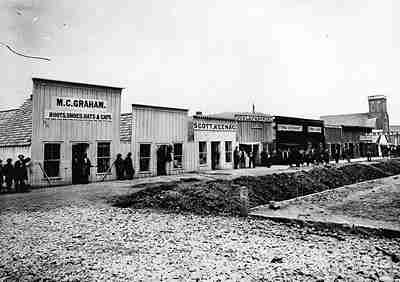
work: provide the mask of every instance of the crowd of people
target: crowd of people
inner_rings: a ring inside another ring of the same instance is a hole
[[[26,157],[21,154],[15,162],[9,157],[4,164],[0,158],[0,192],[10,192],[14,189],[17,192],[26,192],[29,188],[29,183],[27,183],[31,164],[31,159]]]
[[[275,150],[271,153],[264,149],[260,152],[260,159],[257,159],[255,154],[251,151],[247,152],[236,147],[234,151],[234,169],[243,168],[252,168],[256,167],[256,163],[259,165],[268,167],[279,164],[299,167],[304,166],[328,164],[332,158],[337,164],[341,158],[350,162],[352,155],[348,149],[341,150],[338,148],[330,153],[328,149],[324,149],[323,145],[316,148],[310,146],[306,149],[296,148],[297,147]]]

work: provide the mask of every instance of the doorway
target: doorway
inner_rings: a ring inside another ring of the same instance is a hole
[[[72,145],[72,184],[79,184],[84,182],[83,175],[83,160],[84,156],[87,152],[89,147],[89,143],[76,143]]]
[[[258,166],[259,162],[259,144],[253,144],[252,148],[252,152],[255,164],[254,162],[253,166],[255,166],[257,164]]]
[[[218,168],[219,168],[220,158],[220,142],[211,142],[211,169],[214,170]]]
[[[166,170],[167,154],[167,145],[159,145],[157,151],[157,175],[165,175],[167,174]]]

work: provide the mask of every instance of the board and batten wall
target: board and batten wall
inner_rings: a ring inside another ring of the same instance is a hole
[[[178,109],[141,105],[132,105],[132,152],[134,160],[134,166],[138,177],[154,176],[157,175],[157,146],[178,143],[182,143],[183,159],[182,161],[183,167],[178,169],[172,169],[168,174],[178,174],[185,171],[185,163],[186,159],[188,130],[187,126],[188,118],[188,111],[183,109]],[[139,166],[139,152],[140,144],[151,144],[151,153],[150,170],[146,172],[141,172]]]
[[[31,155],[31,146],[12,146],[8,147],[0,147],[0,160],[4,161],[3,162],[3,166],[5,164],[7,159],[10,158],[14,161],[13,162],[17,160],[19,154],[20,155],[21,154],[25,156],[26,157],[30,157]]]
[[[72,182],[72,145],[75,143],[88,143],[89,147],[87,152],[93,166],[90,175],[89,181],[98,181],[103,179],[104,174],[97,174],[97,142],[110,142],[111,158],[111,165],[120,147],[120,122],[121,100],[121,88],[116,88],[75,83],[43,80],[41,79],[33,79],[33,121],[32,144],[32,158],[34,162],[34,174],[33,185],[48,185],[38,164],[43,165],[45,143],[59,143],[61,147],[60,152],[60,176],[51,180],[52,184],[68,184]],[[49,119],[45,117],[45,111],[51,109],[53,96],[70,98],[75,99],[83,99],[102,100],[106,102],[107,108],[107,112],[111,113],[112,121],[82,120],[58,119]],[[107,176],[107,179],[112,179],[116,176],[114,170],[111,176]]]

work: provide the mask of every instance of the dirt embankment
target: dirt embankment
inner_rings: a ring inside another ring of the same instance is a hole
[[[308,171],[302,171],[290,173],[283,173],[252,177],[242,177],[232,180],[199,181],[191,182],[180,182],[152,184],[141,191],[133,194],[115,199],[115,205],[121,207],[144,208],[158,208],[175,211],[186,211],[201,214],[236,214],[238,210],[238,186],[248,186],[250,207],[266,204],[270,201],[280,201],[339,187],[359,182],[400,174],[400,160],[389,160],[371,164],[362,164],[358,163],[350,164],[340,167],[316,167]]]

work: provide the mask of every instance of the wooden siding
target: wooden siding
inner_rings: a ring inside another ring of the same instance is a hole
[[[34,83],[33,94],[33,121],[32,144],[32,158],[34,162],[43,164],[44,147],[44,143],[49,142],[61,143],[61,152],[60,177],[53,180],[54,184],[67,184],[72,182],[72,147],[73,143],[81,142],[89,144],[88,156],[92,163],[90,181],[97,181],[102,179],[103,175],[97,174],[97,143],[102,141],[111,142],[111,163],[120,148],[120,108],[121,90],[114,88],[108,88],[92,86],[64,84],[60,82],[55,83],[49,82],[44,83],[40,82]],[[112,121],[55,120],[45,119],[45,111],[51,108],[51,104],[52,96],[61,97],[69,97],[77,99],[98,99],[105,100],[107,104],[107,112],[112,113]],[[39,166],[35,164],[34,169],[34,185],[47,185]],[[116,176],[114,172],[112,177],[108,176],[107,179],[112,179]]]
[[[238,139],[239,143],[272,143],[274,138],[273,123],[262,122],[244,121],[238,121]]]
[[[17,146],[13,147],[0,147],[0,160],[3,160],[3,166],[5,163],[6,159],[10,158],[14,160],[13,161],[17,160],[18,155],[22,154],[23,155],[26,157],[30,157],[31,155],[31,146]]]
[[[134,159],[135,170],[138,172],[137,177],[153,176],[157,175],[157,145],[168,144],[181,143],[183,147],[183,169],[173,169],[167,173],[170,174],[175,174],[182,173],[185,169],[187,148],[188,124],[188,116],[186,111],[181,111],[156,108],[157,107],[152,108],[151,106],[142,107],[134,105],[132,109],[132,146],[131,146]],[[140,144],[151,144],[151,153],[150,172],[139,172],[139,150]]]

